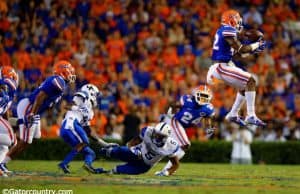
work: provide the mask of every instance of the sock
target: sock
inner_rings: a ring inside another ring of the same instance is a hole
[[[6,165],[10,160],[11,162],[11,157],[7,155],[6,155],[4,159],[1,163],[5,163]]]
[[[74,158],[78,153],[78,151],[74,149],[70,151],[66,156],[62,162],[64,165],[68,165]]]
[[[87,146],[83,148],[82,152],[84,156],[84,160],[87,165],[91,166],[92,162],[93,162],[96,156],[95,153],[90,147]]]
[[[255,100],[256,92],[254,91],[246,91],[245,94],[246,101],[247,107],[247,116],[256,116],[255,113]]]
[[[0,145],[0,161],[3,161],[8,151],[8,146]]]
[[[236,96],[235,100],[230,112],[228,114],[233,116],[237,116],[241,108],[245,102],[246,101],[245,96],[242,95],[238,92]]]

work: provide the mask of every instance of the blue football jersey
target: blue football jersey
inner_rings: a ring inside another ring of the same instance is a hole
[[[0,85],[5,85],[7,87],[7,91],[2,91],[0,99],[1,103],[0,108],[0,113],[1,115],[5,113],[10,107],[13,101],[15,93],[17,88],[17,84],[14,80],[7,78],[3,79],[0,79]],[[3,101],[2,97],[4,96],[8,97],[8,101]]]
[[[46,93],[48,97],[44,101],[41,106],[40,106],[37,114],[41,114],[42,113],[49,108],[60,101],[62,97],[65,90],[66,86],[65,80],[61,77],[56,75],[48,77],[37,89],[36,88],[33,92],[29,97],[29,100],[31,104],[33,104],[39,92],[42,91]]]
[[[212,60],[215,60],[224,62],[228,62],[231,60],[234,53],[234,49],[226,42],[225,38],[228,37],[237,37],[237,30],[234,28],[230,26],[224,25],[222,25],[217,31],[214,38],[213,48],[212,55]]]
[[[201,118],[205,118],[210,117],[214,115],[214,109],[212,105],[211,104],[199,105],[195,100],[193,96],[189,95],[186,95],[182,96],[180,101],[182,106],[178,112],[174,115],[174,117],[184,128],[188,128],[199,124],[201,119]]]

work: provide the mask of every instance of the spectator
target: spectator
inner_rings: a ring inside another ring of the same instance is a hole
[[[257,127],[253,127],[252,126],[251,131],[246,129],[241,129],[235,128],[233,134],[232,133],[232,138],[233,146],[232,144],[231,163],[234,164],[252,164],[252,157],[251,150],[250,146],[253,140],[253,134],[256,128]]]

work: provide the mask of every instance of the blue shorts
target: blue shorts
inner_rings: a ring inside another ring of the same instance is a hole
[[[143,159],[141,159],[131,151],[128,147],[124,146],[119,146],[121,147],[116,147],[112,149],[111,154],[110,152],[111,157],[127,162],[126,164],[116,166],[115,169],[116,173],[123,174],[141,174],[146,172],[150,170],[151,168],[151,166],[144,163]]]
[[[85,131],[79,123],[75,119],[74,124],[74,129],[70,130],[65,128],[65,122],[67,121],[64,121],[61,127],[60,132],[60,137],[67,143],[73,147],[77,146],[80,143],[84,143],[88,145],[89,144],[89,140],[87,135]]]

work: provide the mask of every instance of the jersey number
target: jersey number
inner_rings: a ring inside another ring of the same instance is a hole
[[[192,114],[188,112],[184,112],[183,116],[181,117],[181,121],[184,123],[189,124],[193,118],[193,115]],[[192,121],[193,124],[196,125],[200,122],[201,118],[200,117]]]
[[[145,156],[147,159],[148,160],[152,160],[156,155],[156,154],[150,151],[149,152],[145,154]]]
[[[219,50],[219,46],[217,45],[219,40],[219,35],[217,34],[215,34],[213,46],[213,50]]]

